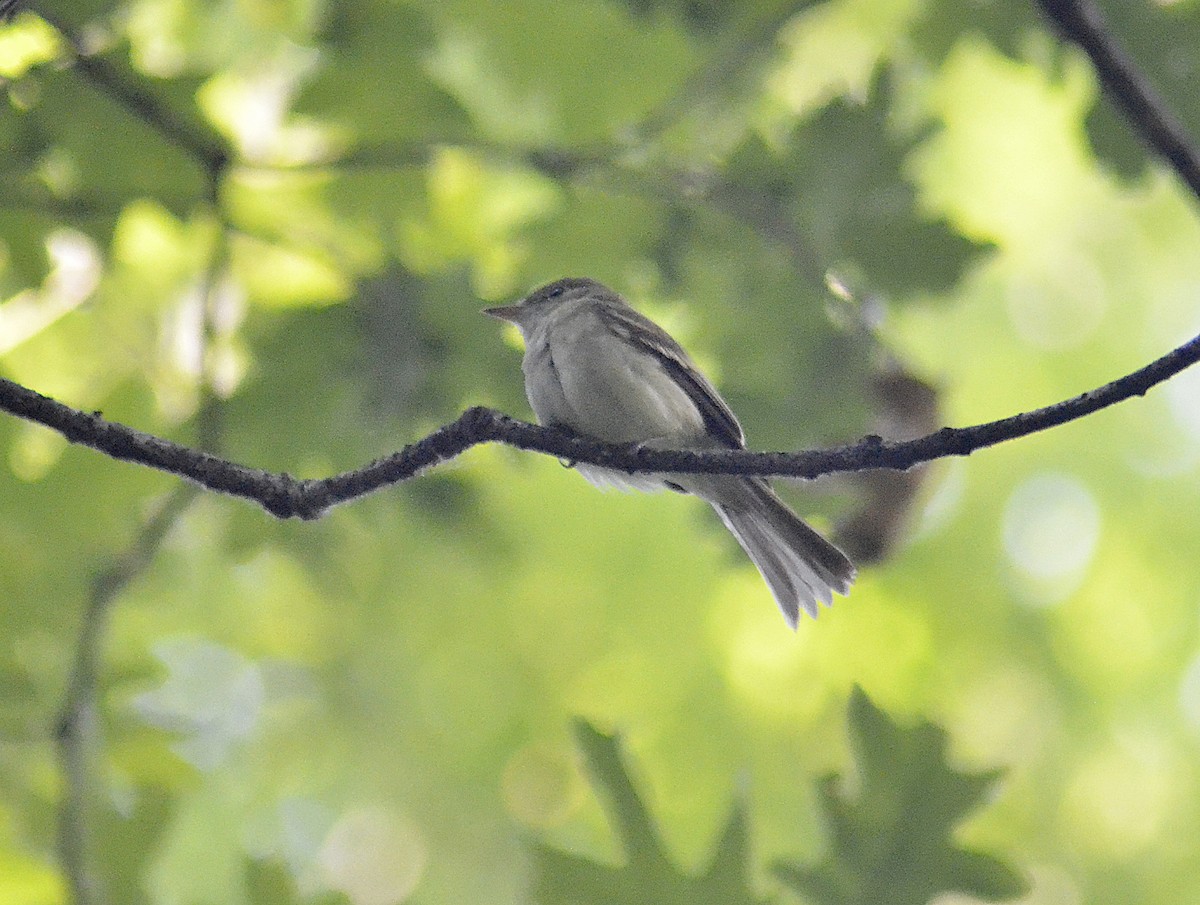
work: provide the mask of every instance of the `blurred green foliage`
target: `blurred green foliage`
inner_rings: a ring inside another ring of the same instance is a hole
[[[717,842],[707,869],[695,876],[679,872],[671,860],[622,760],[618,740],[599,732],[584,721],[576,725],[576,736],[588,769],[619,836],[625,857],[621,866],[609,866],[543,846],[536,848],[534,900],[545,905],[585,905],[589,903],[639,903],[651,901],[670,905],[688,903],[707,905],[763,902],[753,891],[745,810],[736,805]]]
[[[823,780],[821,795],[830,834],[830,850],[815,868],[781,863],[774,870],[784,883],[808,895],[811,901],[836,905],[884,902],[921,905],[944,891],[961,891],[988,901],[1010,899],[1027,891],[1023,879],[1004,863],[983,854],[962,850],[951,840],[954,827],[998,778],[998,772],[965,774],[946,763],[946,733],[928,722],[906,729],[897,726],[856,687],[851,697],[849,717],[860,793],[848,801],[835,776]],[[535,901],[549,905],[600,903],[763,903],[755,892],[746,811],[737,802],[718,837],[708,867],[699,874],[681,873],[673,864],[622,759],[618,741],[581,721],[575,731],[587,768],[618,835],[625,858],[618,868],[541,846],[536,851]]]
[[[0,29],[0,373],[77,407],[253,465],[307,476],[360,466],[480,403],[525,416],[516,340],[477,311],[560,275],[590,275],[615,286],[677,335],[722,387],[756,448],[786,449],[986,420],[1062,399],[1133,369],[1196,332],[1200,229],[1194,200],[1132,138],[1079,51],[1061,46],[1030,4],[938,0],[405,2],[401,0],[92,0],[30,4]],[[244,503],[200,494],[113,606],[101,649],[86,817],[100,886],[112,903],[490,903],[642,901],[962,903],[1010,894],[1026,905],[1176,903],[1200,896],[1200,566],[1200,383],[1188,372],[1144,399],[888,486],[847,478],[784,491],[825,529],[877,525],[882,560],[822,619],[789,633],[753,568],[695,500],[598,494],[555,461],[491,447],[309,524],[279,523]],[[173,479],[76,448],[37,426],[0,417],[0,904],[48,905],[69,900],[56,826],[65,788],[54,737],[83,611],[110,565],[132,549]],[[1194,135],[1200,2],[1103,2],[1117,32]],[[889,399],[880,386],[925,388]]]
[[[990,856],[958,847],[951,836],[957,823],[979,804],[987,789],[999,779],[996,771],[966,774],[946,763],[946,734],[938,727],[925,722],[907,729],[897,726],[856,687],[850,699],[849,714],[857,772],[858,793],[847,795],[836,776],[824,779],[821,790],[822,808],[829,826],[831,850],[816,867],[782,864],[775,869],[783,881],[818,902],[852,905],[887,901],[896,905],[922,905],[944,892],[960,892],[987,901],[1011,899],[1026,891],[1025,883],[1010,867]]]

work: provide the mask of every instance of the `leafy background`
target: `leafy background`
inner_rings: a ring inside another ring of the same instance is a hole
[[[867,560],[851,597],[791,634],[749,563],[694,500],[598,494],[552,460],[492,447],[309,524],[280,523],[239,501],[180,492],[175,479],[105,459],[10,417],[0,427],[0,902],[318,903],[871,902],[1020,897],[1022,903],[1175,903],[1200,897],[1200,521],[1200,377],[1187,372],[1145,399],[915,476],[847,479],[791,489],[796,504]],[[559,275],[588,274],[618,287],[680,338],[724,388],[756,448],[789,449],[988,420],[1069,396],[1130,370],[1197,332],[1200,250],[1196,200],[1146,154],[1105,99],[1084,56],[1058,42],[1031,4],[934,0],[718,3],[704,0],[516,0],[506,3],[285,0],[36,2],[0,28],[0,373],[72,405],[260,467],[318,477],[389,452],[476,403],[524,415],[516,341],[476,311]],[[1106,0],[1113,27],[1194,135],[1199,133],[1200,3]],[[84,650],[84,757],[64,770],[60,715],[87,613],[108,615]],[[81,857],[59,837],[63,822],[88,841]]]

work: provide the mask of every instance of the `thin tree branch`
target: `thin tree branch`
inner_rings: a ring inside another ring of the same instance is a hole
[[[8,380],[0,379],[0,409],[57,430],[72,442],[88,446],[115,458],[131,461],[184,477],[209,489],[252,500],[277,517],[317,518],[330,508],[407,479],[482,443],[496,442],[569,460],[630,472],[669,472],[814,478],[824,474],[875,469],[903,470],[943,457],[968,455],[975,451],[1073,421],[1134,396],[1139,396],[1200,360],[1199,335],[1141,369],[1074,398],[1000,420],[963,428],[945,428],[916,440],[894,443],[872,435],[855,444],[832,449],[786,453],[780,452],[664,450],[607,443],[523,422],[483,407],[470,408],[457,419],[395,453],[356,470],[321,479],[298,479],[286,474],[253,469],[106,420],[99,414],[78,411]]]
[[[61,709],[55,729],[55,742],[63,786],[58,818],[58,859],[74,905],[101,905],[108,900],[94,863],[92,813],[98,794],[100,743],[98,700],[99,662],[112,606],[129,584],[145,571],[171,527],[199,493],[199,486],[186,484],[176,487],[152,514],[129,549],[93,580],[83,615]]]
[[[1092,0],[1038,0],[1039,5],[1066,37],[1080,46],[1090,57],[1108,93],[1122,108],[1143,140],[1172,166],[1196,196],[1200,199],[1200,154],[1182,124],[1151,85],[1149,80],[1111,33],[1100,9]]]
[[[183,117],[142,84],[130,79],[115,65],[102,57],[88,54],[76,39],[69,25],[43,13],[42,17],[63,36],[74,54],[74,67],[81,77],[125,108],[128,112],[159,133],[166,140],[195,160],[205,171],[213,201],[220,177],[230,163],[230,154],[221,135],[201,121]]]

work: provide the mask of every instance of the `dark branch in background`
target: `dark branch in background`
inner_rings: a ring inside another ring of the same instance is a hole
[[[1109,95],[1125,112],[1137,133],[1174,168],[1196,196],[1200,200],[1200,156],[1183,126],[1111,33],[1101,11],[1092,0],[1038,0],[1040,6],[1066,37],[1080,46],[1090,57]]]
[[[548,146],[520,148],[475,141],[449,140],[397,146],[358,146],[333,159],[300,166],[251,165],[255,169],[285,173],[319,171],[337,173],[371,169],[402,170],[426,165],[441,147],[454,147],[478,154],[505,166],[517,161],[555,182],[598,186],[606,192],[656,200],[671,206],[698,206],[704,204],[745,225],[770,242],[785,248],[798,274],[818,285],[824,285],[826,270],[778,197],[732,182],[715,169],[697,166],[687,169],[629,163],[631,147],[617,145],[597,146],[586,149]]]
[[[100,905],[108,900],[94,864],[92,807],[99,796],[96,788],[97,774],[102,772],[96,762],[101,757],[97,694],[101,653],[110,611],[120,595],[148,566],[171,527],[199,493],[200,487],[184,484],[172,491],[145,523],[129,550],[94,579],[84,610],[65,691],[64,701],[55,730],[55,742],[63,784],[58,820],[58,861],[71,892],[69,901],[78,905]]]
[[[0,179],[11,183],[0,192],[0,207],[11,210],[43,215],[79,222],[95,219],[115,218],[125,208],[125,199],[110,199],[97,196],[76,195],[70,198],[58,198],[48,191],[37,188],[20,187],[15,184],[18,177],[3,172]],[[167,200],[168,207],[172,201]]]
[[[83,611],[55,732],[55,743],[64,787],[58,815],[58,859],[75,905],[104,905],[109,899],[96,867],[93,814],[98,802],[97,776],[104,746],[98,713],[102,653],[111,611],[126,588],[147,570],[168,533],[202,490],[197,484],[180,484],[164,497],[145,520],[130,546],[94,577]],[[201,345],[205,357],[201,369],[201,404],[196,418],[198,447],[208,450],[220,447],[221,406],[209,389],[213,385],[211,360],[208,351],[212,347],[216,301],[220,280],[228,262],[228,242],[219,239],[201,282],[204,304]]]
[[[659,168],[651,170],[622,164],[620,152],[614,151],[608,155],[559,149],[527,150],[524,155],[526,163],[546,176],[560,181],[597,182],[606,190],[657,199],[669,205],[698,205],[707,203],[715,210],[747,226],[769,242],[774,243],[786,249],[797,273],[817,285],[824,285],[826,271],[816,253],[778,197],[731,181],[717,170],[698,167],[686,170],[682,169]]]
[[[74,53],[74,68],[83,78],[154,130],[169,142],[197,161],[204,170],[210,183],[211,197],[215,198],[215,190],[220,177],[230,163],[230,154],[224,142],[216,131],[186,119],[165,105],[156,94],[129,78],[116,66],[102,57],[88,54],[76,39],[69,24],[43,14],[39,14],[65,38]]]
[[[0,379],[0,408],[60,432],[72,442],[92,447],[114,458],[136,462],[186,478],[213,490],[255,501],[276,517],[317,518],[329,508],[407,479],[478,444],[492,442],[628,472],[667,472],[754,475],[811,478],[830,473],[880,469],[902,470],[943,457],[958,456],[1067,423],[1147,391],[1200,360],[1199,335],[1151,364],[1094,390],[1050,406],[972,427],[945,428],[913,441],[891,442],[871,436],[856,444],[829,450],[786,453],[668,451],[608,444],[519,421],[489,409],[474,407],[454,421],[394,454],[356,470],[322,479],[305,479],[250,468],[105,420],[97,413],[83,413],[4,379]]]

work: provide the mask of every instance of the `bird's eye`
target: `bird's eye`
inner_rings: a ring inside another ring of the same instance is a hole
[[[555,286],[550,289],[547,294],[547,298],[556,298],[560,296],[564,293],[565,289],[563,286]]]

